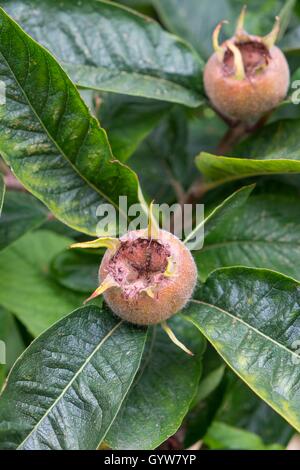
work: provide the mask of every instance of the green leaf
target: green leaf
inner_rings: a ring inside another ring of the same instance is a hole
[[[204,228],[206,237],[212,232],[221,224],[225,221],[231,218],[237,209],[244,205],[256,185],[250,185],[241,188],[227,198],[210,213],[193,231],[189,234],[184,243],[186,243],[196,237],[197,233]]]
[[[5,193],[5,187],[2,175],[0,173],[0,217],[2,211],[4,199]]]
[[[299,372],[300,296],[300,283],[273,271],[245,268],[227,268],[213,272],[204,285],[200,287],[184,314],[208,339],[228,364],[246,384],[296,429],[300,431],[300,405]]]
[[[102,126],[106,129],[113,153],[118,159],[124,162],[128,159],[164,116],[171,108],[169,103],[158,101],[109,93],[104,93],[98,98],[99,104],[99,108],[97,114]]]
[[[264,127],[254,135],[250,137],[237,147],[236,151],[240,156],[255,159],[278,160],[276,159],[300,160],[300,149],[299,142],[297,138],[297,134],[300,128],[300,119],[286,119],[282,120],[279,120]]]
[[[234,374],[228,371],[227,374],[228,384],[227,389],[224,395],[222,403],[216,415],[216,420],[221,421],[229,425],[245,429],[259,435],[267,445],[276,442],[285,446],[287,445],[295,431],[288,423],[254,393]]]
[[[133,385],[107,437],[108,444],[115,449],[143,449],[154,449],[170,436],[176,432],[188,410],[192,399],[197,389],[202,368],[202,355],[204,347],[204,339],[195,337],[195,330],[178,316],[170,321],[171,327],[182,341],[197,354],[192,358],[173,344],[160,327],[154,328],[149,336],[142,363]]]
[[[1,39],[0,44],[0,77],[6,84],[6,106],[1,108],[0,133],[0,152],[27,189],[44,202],[59,219],[73,228],[95,235],[97,222],[96,211],[98,206],[105,201],[117,206],[119,195],[128,196],[128,205],[137,202],[138,182],[135,174],[117,161],[112,162],[113,158],[105,131],[101,129],[96,119],[92,117],[75,87],[60,66],[46,50],[35,42],[1,9],[0,16]]]
[[[186,1],[178,0],[152,0],[162,20],[169,30],[189,41],[201,54],[205,59],[213,52],[212,47],[212,34],[213,30],[218,23],[223,20],[229,20],[230,26],[226,28],[226,38],[232,36],[238,16],[245,2],[244,0],[190,0]],[[253,34],[265,35],[270,31],[273,25],[275,15],[280,13],[281,8],[285,5],[285,0],[270,0],[266,3],[259,0],[251,0],[248,4],[248,9],[246,19],[246,30]]]
[[[35,337],[59,319],[82,304],[85,296],[77,294],[62,287],[54,280],[49,272],[49,265],[53,257],[71,244],[72,240],[55,234],[51,232],[41,230],[37,232],[29,233],[0,253],[0,304],[15,314]]]
[[[204,246],[201,250],[192,252],[198,266],[200,278],[204,281],[208,275],[217,268],[240,265],[251,267],[272,269],[300,280],[300,245],[299,240],[300,222],[300,213],[299,196],[289,195],[284,194],[284,187],[277,184],[275,193],[251,196],[244,206],[237,210],[230,219],[225,220],[216,230],[205,238]]]
[[[201,153],[196,159],[196,165],[203,174],[205,178],[207,189],[211,189],[225,183],[253,176],[279,174],[295,174],[300,173],[300,161],[294,160],[291,158],[265,159],[234,158],[228,157],[218,156],[206,153]]]
[[[189,45],[164,31],[159,24],[152,20],[126,8],[104,1],[75,2],[71,0],[66,0],[60,5],[48,0],[9,0],[1,3],[12,16],[36,39],[55,55],[76,84],[85,87],[179,103],[193,107],[199,106],[203,101],[202,76],[202,61]]]
[[[25,193],[15,192],[9,191],[6,196],[0,221],[0,250],[1,250],[16,240],[29,231],[37,228],[47,220],[47,212],[36,199]]]
[[[135,327],[113,316],[108,309],[100,309],[95,306],[88,306],[77,310],[54,325],[35,341],[31,345],[16,363],[10,375],[8,383],[0,400],[0,448],[5,449],[42,450],[57,450],[96,449],[103,440],[113,421],[127,393],[139,366],[146,336],[146,330]]]
[[[50,267],[51,269],[51,273],[59,284],[69,289],[71,289],[77,292],[90,293],[94,291],[99,284],[98,281],[98,272],[102,257],[102,254],[91,252],[76,250],[60,252],[53,260]]]
[[[233,427],[221,422],[215,421],[209,429],[203,441],[211,450],[284,450],[284,447],[278,444],[266,445],[258,435],[245,430]]]
[[[237,158],[212,155],[204,152],[196,157],[196,164],[200,171],[204,174],[208,187],[213,187],[223,183],[236,180],[247,177],[272,174],[296,173],[300,173],[300,149],[297,137],[300,127],[300,119],[284,119],[272,123],[266,126],[240,144],[235,150],[235,154],[246,158]]]

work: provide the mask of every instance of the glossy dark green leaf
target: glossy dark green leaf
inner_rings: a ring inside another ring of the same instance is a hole
[[[191,357],[174,345],[160,327],[156,327],[149,336],[142,363],[132,387],[114,423],[107,436],[107,442],[113,449],[154,449],[171,435],[176,432],[188,410],[192,399],[197,389],[202,368],[202,355],[204,347],[203,337],[198,338],[194,330],[181,318],[176,317],[169,322],[171,327],[182,341],[195,352],[195,357]]]
[[[196,164],[198,168],[204,175],[208,190],[221,184],[253,176],[279,174],[296,174],[300,173],[300,160],[289,158],[268,159],[262,158],[258,159],[242,158],[236,158],[219,156],[206,153],[201,153],[196,159]]]
[[[102,257],[102,255],[91,252],[76,250],[69,250],[58,254],[53,260],[50,267],[51,268],[51,272],[57,282],[63,286],[78,292],[89,293],[93,292],[99,284],[98,281],[98,272]]]
[[[203,228],[204,225],[205,238],[212,232],[221,224],[226,220],[230,220],[233,215],[237,209],[244,205],[249,197],[255,186],[256,185],[250,185],[241,188],[227,198],[219,205],[213,210],[210,213],[188,236],[185,241],[185,243],[190,242],[192,245],[192,241]]]
[[[41,230],[37,232],[29,233],[0,253],[0,304],[16,315],[32,334],[36,336],[49,327],[56,321],[76,308],[80,306],[85,298],[85,295],[76,293],[64,288],[57,283],[49,272],[49,265],[53,257],[69,246],[72,240],[48,231]]]
[[[97,113],[99,119],[103,127],[106,129],[113,153],[120,161],[125,161],[132,155],[139,145],[150,133],[164,116],[171,108],[170,104],[164,102],[110,93],[104,93],[99,97],[95,99],[99,102]]]
[[[105,201],[117,206],[119,195],[128,196],[128,203],[137,202],[138,184],[136,176],[132,171],[117,162],[112,162],[113,158],[106,134],[89,112],[71,81],[52,56],[25,33],[0,9],[1,38],[0,43],[0,77],[6,84],[6,106],[2,108],[0,127],[0,150],[2,155],[26,188],[45,203],[54,214],[65,223],[78,230],[95,235],[97,222],[96,211],[98,206]]]
[[[64,0],[61,4],[47,0],[9,0],[1,3],[10,14],[36,39],[50,50],[57,57],[76,84],[85,87],[180,103],[190,106],[199,106],[203,100],[202,87],[202,61],[189,45],[164,31],[159,24],[148,18],[110,2],[91,0],[87,2]]]
[[[152,0],[163,22],[168,28],[171,31],[186,39],[206,58],[212,53],[212,31],[219,22],[223,20],[228,20],[231,25],[225,29],[229,37],[233,33],[235,24],[242,8],[245,3],[244,0],[189,0],[185,1],[179,0]],[[252,34],[260,34],[265,35],[270,31],[274,22],[275,15],[279,14],[286,0],[271,0],[267,2],[262,2],[259,0],[251,0],[248,4],[248,10],[246,18],[246,29]]]
[[[37,202],[35,198],[25,193],[14,192],[10,191],[6,195],[2,214],[0,218],[0,250],[1,250],[19,238],[24,234],[29,231],[37,228],[47,220],[47,212],[40,203]]]
[[[201,250],[193,252],[197,264],[200,277],[203,281],[215,269],[223,267],[240,265],[252,267],[273,269],[300,280],[300,254],[299,231],[300,211],[299,196],[284,195],[284,189],[279,183],[275,194],[266,194],[251,196],[247,202],[228,219],[223,222],[216,230],[205,238],[204,246]]]
[[[245,268],[228,268],[215,271],[198,290],[184,314],[208,339],[227,363],[246,383],[253,390],[298,431],[300,430],[300,415],[299,411],[300,397],[299,379],[300,295],[300,283],[273,271]]]
[[[285,119],[269,124],[239,145],[234,152],[240,158],[227,157],[212,155],[207,153],[203,153],[196,157],[196,165],[204,175],[209,187],[216,186],[223,183],[247,177],[269,174],[300,173],[300,150],[297,137],[300,127],[300,119]]]
[[[0,449],[56,450],[96,449],[103,440],[113,421],[125,397],[138,369],[145,342],[146,330],[135,327],[116,318],[106,309],[100,309],[95,306],[88,306],[77,310],[54,325],[35,341],[31,345],[16,363],[10,375],[8,383],[0,399]]]
[[[275,444],[269,445],[265,444],[259,436],[246,430],[240,429],[218,421],[215,421],[209,429],[203,440],[204,444],[212,450],[284,450],[284,447],[279,444]]]

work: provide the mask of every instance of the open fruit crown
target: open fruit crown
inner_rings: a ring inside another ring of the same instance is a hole
[[[220,44],[219,39],[220,32],[225,20],[220,22],[215,28],[212,39],[215,52],[207,62],[204,72],[204,84],[206,92],[213,106],[221,115],[234,121],[254,121],[277,106],[285,97],[288,90],[290,74],[288,64],[281,50],[275,45],[280,29],[280,18],[276,17],[274,27],[268,35],[262,37],[248,34],[244,28],[246,8],[244,6],[237,22],[236,30],[234,36]]]
[[[140,325],[154,325],[160,323],[173,342],[190,354],[189,350],[177,340],[174,334],[167,325],[165,320],[169,318],[181,310],[190,299],[197,281],[197,271],[195,263],[189,250],[179,239],[169,232],[159,229],[153,216],[152,203],[149,210],[148,229],[132,230],[119,238],[102,237],[96,240],[72,245],[72,248],[107,248],[102,260],[99,270],[99,286],[86,302],[103,294],[105,301],[114,313],[125,320]]]
[[[219,35],[223,24],[228,23],[225,19],[218,24],[213,33],[213,46],[221,63],[224,63],[224,68],[228,75],[231,74],[238,80],[243,80],[248,76],[253,76],[263,71],[269,64],[271,57],[270,51],[275,44],[280,30],[280,18],[276,16],[274,26],[271,32],[267,35],[262,37],[248,34],[244,28],[246,10],[246,6],[244,6],[237,23],[235,35],[220,45],[219,42]]]

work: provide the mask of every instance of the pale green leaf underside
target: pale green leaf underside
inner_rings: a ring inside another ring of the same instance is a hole
[[[243,380],[264,400],[288,421],[295,429],[300,430],[300,360],[299,350],[300,320],[300,283],[275,272],[246,268],[229,268],[215,271],[197,292],[194,299],[184,312],[185,317],[191,320],[214,346],[224,359]]]
[[[259,159],[237,158],[218,156],[206,153],[201,153],[196,159],[196,164],[198,168],[204,176],[208,187],[212,188],[221,184],[232,181],[248,177],[273,174],[293,174],[300,173],[300,161],[289,159],[277,158],[279,159]]]
[[[8,11],[25,30],[53,53],[63,65],[75,83],[83,87],[132,95],[179,103],[194,107],[200,105],[203,100],[202,79],[202,61],[192,48],[181,40],[163,30],[159,24],[150,19],[121,6],[102,1],[91,0],[87,2],[68,0],[58,3],[47,0],[8,0],[0,3]]]
[[[53,326],[35,341],[31,345],[16,363],[10,375],[8,383],[0,402],[0,448],[5,449],[42,450],[57,450],[96,449],[104,438],[116,415],[138,369],[147,331],[128,324],[115,317],[107,310],[92,306],[87,306],[76,311]]]
[[[53,257],[69,246],[72,240],[49,231],[43,230],[37,232],[29,233],[4,250],[0,252],[0,304],[15,314],[26,327],[32,335],[36,336],[48,328],[55,322],[76,308],[82,305],[86,295],[71,291],[59,285],[49,271],[49,265]]]
[[[12,20],[0,9],[0,79],[6,83],[6,105],[0,109],[0,150],[2,155],[26,188],[44,202],[56,216],[71,227],[89,234],[95,234],[97,222],[96,210],[100,203],[109,202],[117,207],[119,195],[128,196],[129,204],[137,202],[138,184],[136,175],[126,167],[116,162],[112,162],[113,158],[105,132],[91,115],[75,87],[60,66],[48,52],[34,41]]]

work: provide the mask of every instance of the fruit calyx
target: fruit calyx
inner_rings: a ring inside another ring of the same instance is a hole
[[[264,70],[268,65],[271,58],[270,50],[274,45],[277,39],[280,29],[280,18],[276,17],[274,26],[272,30],[268,35],[261,37],[248,34],[244,29],[244,24],[246,8],[244,6],[238,20],[235,35],[220,45],[219,42],[219,35],[222,27],[227,21],[223,20],[217,25],[213,33],[213,47],[220,61],[223,65],[224,76],[232,76],[238,80],[242,80],[253,77]]]

